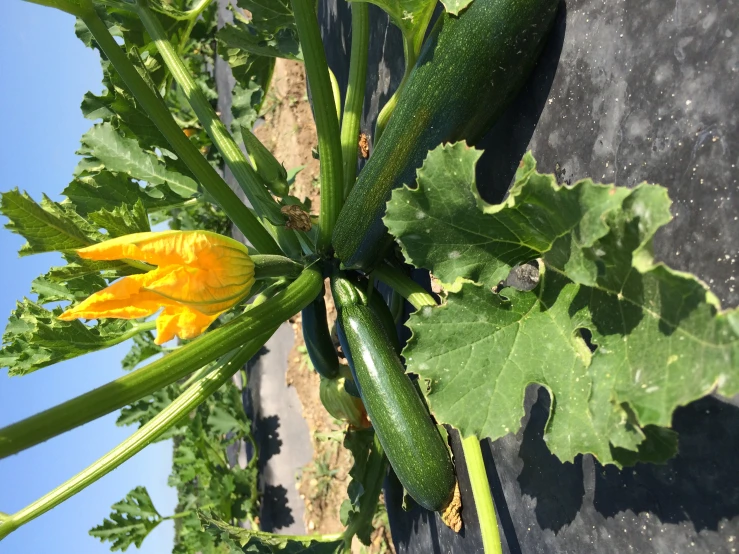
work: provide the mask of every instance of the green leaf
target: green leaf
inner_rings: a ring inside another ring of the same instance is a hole
[[[90,535],[97,538],[102,542],[109,542],[111,551],[124,551],[132,545],[138,548],[149,533],[163,520],[155,508],[147,490],[143,487],[137,487],[127,494],[125,498],[111,507],[112,511],[109,517],[105,519],[101,525],[95,527],[89,531]]]
[[[127,320],[105,319],[90,327],[77,320],[69,322],[57,319],[63,310],[59,308],[49,310],[37,303],[27,299],[16,303],[16,309],[12,312],[2,338],[3,345],[0,351],[0,367],[7,367],[10,375],[23,375],[53,364],[117,344],[135,334],[136,326]],[[61,295],[60,291],[50,292],[42,289],[43,294]],[[48,282],[35,285],[44,287]]]
[[[64,189],[63,193],[75,207],[76,211],[84,217],[89,213],[124,204],[132,205],[140,200],[148,212],[163,210],[183,203],[183,198],[173,193],[167,186],[161,185],[154,187],[142,188],[127,175],[104,170],[98,173],[85,173],[77,177]]]
[[[253,24],[259,28],[267,28],[273,31],[277,31],[283,29],[295,29],[294,16],[290,4],[290,0],[237,0],[237,6],[250,13]]]
[[[572,460],[578,453],[593,453],[602,463],[631,464],[638,460],[664,460],[675,452],[675,437],[663,428],[670,426],[674,409],[715,391],[729,397],[739,392],[739,310],[722,311],[715,297],[695,277],[652,262],[651,242],[656,230],[669,220],[669,201],[663,188],[642,184],[632,190],[580,181],[570,186],[557,186],[555,176],[538,174],[530,153],[523,161],[508,197],[501,205],[489,206],[476,195],[473,167],[479,155],[462,144],[432,150],[419,174],[418,189],[394,190],[385,221],[415,266],[427,268],[445,283],[456,282],[443,307],[421,309],[409,321],[413,336],[404,353],[409,369],[428,381],[427,400],[438,421],[457,427],[464,434],[495,439],[518,430],[523,413],[522,398],[528,384],[543,384],[554,398],[545,436],[548,446],[561,460]],[[512,266],[538,257],[543,257],[542,278],[532,292],[493,289]],[[461,283],[462,278],[483,283]]]
[[[57,204],[44,195],[40,205],[26,194],[15,189],[1,194],[0,210],[10,221],[5,227],[11,231],[21,235],[28,241],[19,251],[20,256],[53,251],[69,251],[90,245],[97,241],[101,236],[94,228],[70,208]]]
[[[368,470],[368,464],[370,453],[370,449],[373,443],[374,433],[373,429],[349,429],[345,436],[344,445],[353,455],[353,465],[349,472],[351,480],[347,488],[348,498],[341,506],[341,521],[343,525],[348,526],[356,519],[363,519],[363,525],[356,530],[357,538],[365,545],[371,544],[371,535],[374,530],[372,523],[373,516],[361,518],[360,513],[360,501],[367,487],[366,481],[369,477]]]
[[[124,357],[121,363],[124,371],[130,371],[147,359],[163,352],[163,347],[154,343],[154,338],[151,332],[145,332],[137,335],[133,339],[133,344],[130,350]]]
[[[65,282],[53,279],[49,274],[39,277],[32,281],[31,291],[37,295],[37,303],[41,305],[47,304],[53,302],[63,301],[78,302],[83,300],[94,292],[105,288],[107,285],[106,281],[97,273],[91,273]]]
[[[440,0],[444,6],[446,11],[451,14],[455,15],[459,15],[460,12],[469,6],[474,0]]]
[[[135,233],[151,231],[147,212],[141,200],[137,200],[135,204],[131,206],[124,204],[111,210],[103,209],[88,214],[89,219],[98,226],[106,229],[111,237],[118,237]]]
[[[421,44],[427,27],[437,2],[436,0],[350,0],[356,2],[362,1],[375,4],[388,14],[391,20],[401,31],[406,42],[412,44],[417,51]]]
[[[242,128],[252,128],[259,116],[259,109],[264,97],[263,89],[254,81],[249,81],[245,87],[238,83],[234,87],[232,96],[233,96],[231,109],[233,118],[231,125],[232,133],[236,140],[242,141],[241,132]]]
[[[136,140],[123,137],[109,123],[97,124],[81,138],[83,147],[79,154],[92,156],[100,161],[102,165],[110,171],[124,173],[135,179],[145,181],[153,185],[166,184],[176,193],[184,198],[188,198],[196,194],[198,189],[197,183],[189,176],[169,168],[165,162],[154,154],[144,151]]]
[[[582,282],[591,283],[598,270],[596,262],[587,258],[591,246],[609,230],[605,222],[606,215],[619,208],[630,190],[612,186],[596,185],[590,180],[581,181],[570,187],[557,187],[549,176],[536,173],[532,157],[527,153],[507,198],[501,205],[488,205],[478,195],[475,184],[475,165],[482,152],[458,143],[434,149],[418,173],[418,190],[405,188],[394,191],[384,220],[392,234],[399,238],[406,258],[418,267],[433,268],[434,276],[449,286],[461,277],[494,287],[505,279],[513,266],[532,260],[550,250],[558,237],[563,237],[562,248],[570,247],[569,259],[563,264],[570,274]],[[653,214],[657,222],[664,222],[670,216],[663,206]]]
[[[102,18],[112,35],[123,39],[122,46],[145,80],[150,83],[153,89],[163,94],[165,86],[168,82],[170,75],[155,46],[134,10],[127,6],[123,8],[109,5],[104,8],[100,7],[97,14]],[[183,34],[189,26],[190,21],[186,19],[176,20],[160,13],[156,13],[170,40],[174,44],[179,44]],[[94,38],[81,20],[76,20],[75,31],[78,37],[87,47],[97,47]],[[186,8],[180,0],[175,0],[175,4],[180,4],[179,8]],[[156,2],[161,11],[163,3]],[[170,13],[180,10],[169,8]],[[173,2],[167,2],[170,6]]]
[[[235,10],[236,26],[227,25],[219,31],[218,53],[229,64],[236,82],[232,93],[232,133],[237,141],[241,139],[241,128],[252,129],[258,117],[271,82],[275,64],[275,57],[286,57],[294,59],[302,59],[293,15],[288,2],[242,2],[241,8],[252,10],[249,22]]]
[[[295,25],[293,13],[288,0],[238,0],[237,6],[248,11],[252,16],[248,19],[239,11],[234,10],[234,25],[227,24],[218,32],[217,36],[223,47],[227,59],[239,56],[238,51],[243,51],[257,56],[278,57],[302,61],[302,55]]]
[[[208,526],[208,530],[236,552],[251,552],[263,554],[338,554],[344,551],[344,540],[334,540],[330,541],[314,539],[309,536],[288,536],[245,529],[230,525],[205,513],[199,513],[200,518],[203,523]]]
[[[111,123],[124,137],[136,139],[145,149],[151,149],[155,147],[168,148],[169,144],[159,130],[139,106],[108,61],[102,61],[104,92],[97,96],[91,92],[86,93],[80,107],[84,117],[93,121],[99,119]],[[140,73],[145,74],[137,56],[133,61],[139,68]]]
[[[119,417],[116,421],[116,425],[121,426],[135,425],[139,428],[148,422],[162,410],[174,401],[180,393],[180,387],[176,384],[162,388],[153,394],[143,398],[131,405],[121,409]],[[157,439],[157,442],[169,439],[175,436],[180,435],[183,431],[183,423],[172,425],[162,436]]]
[[[239,410],[234,408],[237,406],[215,406],[208,418],[207,422],[213,433],[224,436],[228,435],[238,430],[245,434],[250,434],[250,424],[243,411],[243,407]]]

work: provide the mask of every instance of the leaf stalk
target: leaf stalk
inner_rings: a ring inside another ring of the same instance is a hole
[[[318,252],[329,251],[334,227],[343,203],[342,154],[339,126],[329,72],[317,19],[314,2],[305,0],[291,0],[299,37],[303,51],[308,84],[313,102],[313,108],[318,137],[318,146],[320,157],[321,200],[319,225]]]
[[[433,296],[426,291],[417,283],[401,271],[382,262],[372,273],[372,277],[384,283],[410,302],[417,310],[427,306],[434,307],[438,305]]]
[[[90,466],[46,495],[2,521],[0,525],[0,540],[18,528],[57,506],[89,486],[139,452],[187,415],[208,397],[215,392],[256,353],[275,331],[276,327],[270,331],[250,340],[229,354],[214,370],[192,385],[174,401],[128,438]]]
[[[124,81],[131,92],[150,118],[167,140],[174,151],[194,174],[196,178],[230,218],[256,250],[263,254],[277,254],[281,253],[275,241],[259,221],[241,201],[182,131],[172,117],[168,109],[159,95],[147,85],[127,56],[111,35],[105,24],[93,9],[80,16],[94,37],[99,46]]]
[[[479,440],[474,434],[469,437],[462,439],[462,445],[479,522],[484,554],[502,554],[502,549],[497,519],[488,479],[483,459]]]
[[[341,124],[341,141],[343,168],[344,198],[347,198],[356,179],[358,155],[358,143],[361,120],[365,96],[369,41],[369,6],[363,2],[355,2],[351,4],[352,22],[352,30],[349,75],[345,102]]]
[[[374,144],[378,143],[397,104],[399,96],[403,89],[415,65],[418,55],[418,50],[410,40],[404,35],[403,40],[405,63],[405,70],[401,81],[397,89],[381,110],[377,118],[373,140]]]
[[[170,42],[164,29],[159,21],[148,8],[146,0],[137,0],[137,13],[167,66],[210,138],[216,146],[258,215],[267,219],[275,225],[285,224],[285,217],[280,211],[279,206],[269,193],[245,156],[234,140]]]

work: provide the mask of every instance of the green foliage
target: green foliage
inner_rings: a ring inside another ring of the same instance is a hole
[[[288,0],[242,0],[238,4],[238,8],[233,8],[235,25],[227,24],[217,33],[218,41],[218,54],[230,65],[235,81],[232,98],[232,131],[237,140],[241,137],[242,128],[252,129],[264,102],[271,83],[276,57],[302,60],[294,19]],[[238,9],[248,10],[252,17],[247,20]]]
[[[228,235],[231,228],[231,222],[222,210],[214,204],[207,202],[198,202],[198,203],[181,207],[168,212],[170,228],[180,230],[205,229],[221,234]]]
[[[89,213],[108,208],[112,206],[133,205],[138,201],[142,202],[148,212],[155,212],[183,204],[183,198],[173,193],[168,186],[161,186],[142,188],[129,176],[123,173],[114,173],[105,169],[96,173],[86,172],[74,178],[64,190],[63,194],[74,207],[76,212],[84,217]]]
[[[82,137],[82,148],[78,153],[94,158],[102,165],[96,169],[124,173],[132,178],[148,182],[152,185],[167,184],[171,190],[184,198],[188,198],[197,193],[198,185],[192,177],[171,167],[164,158],[153,153],[144,151],[139,145],[138,141],[121,136],[110,123],[103,123],[95,126]],[[84,167],[86,171],[90,171],[92,164],[91,160],[87,160]]]
[[[250,13],[251,17],[247,19],[241,12],[234,10],[235,25],[227,24],[218,33],[218,38],[221,42],[225,50],[226,60],[239,55],[238,51],[243,51],[257,56],[286,58],[296,60],[303,60],[293,14],[289,0],[237,0],[237,7]]]
[[[1,195],[0,211],[11,221],[5,227],[15,233],[22,235],[27,241],[18,252],[22,256],[38,253],[58,251],[63,252],[91,245],[100,239],[99,232],[73,210],[54,202],[45,195],[40,205],[25,193],[21,193],[16,189]]]
[[[207,508],[226,520],[251,520],[257,515],[257,471],[255,457],[245,468],[229,463],[226,450],[232,445],[245,441],[253,444],[251,433],[251,424],[244,411],[240,390],[230,384],[225,386],[200,406],[192,418],[184,422],[175,444],[173,468],[169,483],[177,488],[181,510],[191,511]]]
[[[131,509],[116,503],[111,518],[90,532],[102,540],[110,541],[114,550],[135,542],[138,547],[146,535],[160,520],[177,518],[174,553],[224,552],[212,536],[202,530],[196,511],[202,509],[225,521],[253,520],[258,511],[257,469],[255,456],[244,469],[228,461],[228,451],[235,445],[243,441],[252,443],[251,424],[244,411],[240,390],[229,382],[197,408],[193,414],[176,424],[160,439],[174,438],[174,462],[169,484],[177,488],[179,504],[175,515],[157,519],[142,520],[138,516],[134,521],[115,514]],[[174,384],[142,399],[122,410],[117,424],[142,426],[173,401],[182,391],[182,385]],[[141,489],[137,488],[128,495],[138,499]],[[156,513],[149,499],[150,512]]]
[[[150,84],[153,89],[161,93],[165,93],[171,80],[170,76],[155,46],[135,12],[129,6],[121,7],[110,6],[98,7],[98,13],[108,27],[112,35],[123,39],[123,47],[127,53],[130,60],[137,65],[140,73]],[[187,40],[188,21],[173,19],[161,13],[162,3],[158,3],[161,11],[157,15],[166,31],[171,42],[176,45]],[[78,20],[75,29],[76,34],[87,47],[97,47],[92,35],[82,21]],[[167,2],[168,11],[173,14],[185,11],[189,6],[189,0],[172,0]]]
[[[409,325],[414,334],[404,353],[409,369],[428,381],[427,399],[438,421],[458,427],[463,435],[496,438],[518,430],[523,412],[522,401],[525,387],[534,383],[545,386],[553,397],[552,410],[544,436],[549,448],[563,460],[572,460],[578,453],[593,453],[602,463],[633,464],[643,456],[651,461],[664,460],[675,453],[675,435],[668,431],[674,409],[715,391],[728,397],[739,392],[739,310],[723,312],[716,299],[698,279],[653,262],[650,243],[657,229],[669,221],[669,202],[664,188],[645,184],[629,189],[580,181],[570,186],[557,186],[555,176],[538,174],[532,155],[525,156],[507,199],[501,205],[488,205],[477,195],[473,170],[480,153],[460,143],[432,150],[418,176],[418,188],[395,190],[384,222],[400,242],[407,259],[418,267],[426,267],[451,290],[444,306],[424,309],[412,316]],[[537,287],[530,292],[495,288],[514,265],[541,258],[543,274]]]
[[[149,331],[136,335],[133,339],[133,343],[131,348],[122,361],[122,368],[126,371],[130,371],[147,359],[163,352],[163,348],[155,344],[153,334]]]
[[[181,390],[179,385],[175,384],[162,388],[153,394],[140,399],[134,403],[122,409],[116,423],[117,425],[122,426],[137,424],[139,428],[149,421],[172,402],[180,394]],[[158,439],[159,441],[169,439],[176,435],[181,434],[182,430],[181,427],[173,426]]]
[[[103,542],[111,542],[110,551],[126,551],[128,547],[132,545],[138,548],[146,537],[163,519],[155,508],[146,488],[142,487],[137,487],[127,494],[125,498],[111,507],[112,511],[109,517],[105,519],[101,525],[95,527],[89,531],[90,535],[99,539]]]
[[[37,301],[25,299],[17,303],[3,334],[0,361],[4,367],[8,367],[10,375],[23,375],[52,364],[117,344],[135,334],[136,324],[119,320],[104,320],[90,327],[77,320],[68,323],[56,318],[63,311],[60,307],[46,308],[46,304],[62,301],[77,302],[106,286],[106,279],[142,271],[122,262],[90,262],[77,259],[71,252],[109,237],[149,230],[148,218],[143,204],[139,199],[132,206],[123,204],[110,210],[104,208],[82,215],[76,211],[71,203],[58,204],[45,196],[39,205],[26,194],[15,190],[2,194],[0,210],[10,221],[5,227],[21,235],[28,241],[21,248],[20,255],[57,251],[65,253],[70,265],[53,268],[45,275],[34,280],[31,291],[37,294]],[[101,228],[108,229],[108,236],[99,232]]]
[[[92,223],[106,228],[110,237],[118,237],[134,233],[147,232],[151,231],[147,212],[141,200],[137,200],[135,204],[131,206],[124,204],[110,210],[103,208],[95,212],[88,213],[88,216]]]
[[[370,451],[374,438],[374,431],[370,429],[359,430],[355,429],[349,429],[346,434],[343,446],[351,451],[353,458],[353,464],[349,474],[351,480],[347,488],[348,498],[342,503],[340,514],[342,524],[348,526],[358,519],[362,525],[356,529],[357,538],[364,544],[371,544],[371,535],[374,530],[371,518],[362,517],[360,503],[363,495],[370,486],[367,482],[370,476],[368,464],[371,460]]]
[[[134,323],[122,320],[103,320],[92,326],[87,326],[78,319],[70,322],[58,320],[57,316],[64,310],[60,308],[48,309],[38,303],[25,298],[16,304],[16,308],[11,314],[2,338],[4,344],[0,350],[0,366],[8,368],[9,375],[24,375],[44,367],[94,351],[103,349],[121,342],[136,333]],[[49,284],[46,280],[36,280],[44,295],[75,294],[58,287],[53,291],[43,288]]]

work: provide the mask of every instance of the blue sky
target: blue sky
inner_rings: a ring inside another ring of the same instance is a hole
[[[79,105],[86,90],[101,91],[101,75],[97,53],[85,48],[74,35],[74,18],[55,10],[15,0],[7,0],[0,23],[0,120],[3,124],[0,154],[0,191],[18,187],[39,201],[43,191],[56,200],[72,176],[80,136],[92,125],[80,114]],[[72,499],[20,529],[0,543],[0,554],[20,554],[52,551],[59,554],[109,553],[108,547],[86,533],[108,515],[111,506],[137,485],[146,486],[161,514],[171,514],[176,503],[176,493],[165,484],[171,465],[171,442],[153,444],[131,460]],[[0,511],[12,513],[45,494],[100,457],[131,433],[132,429],[115,427],[115,413],[0,462]],[[120,360],[130,347],[126,344],[49,367],[24,377],[9,378],[5,369],[0,370],[0,427],[27,416],[121,376]],[[41,255],[19,258],[16,254],[24,239],[2,228],[0,238],[0,330],[17,299],[29,294],[31,281],[60,260],[57,255]],[[165,522],[147,538],[139,552],[161,554],[172,550],[173,524]]]

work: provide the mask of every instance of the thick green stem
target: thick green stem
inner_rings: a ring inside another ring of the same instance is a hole
[[[75,495],[129,459],[186,416],[209,396],[215,392],[256,353],[274,332],[276,328],[251,340],[231,353],[210,373],[192,385],[174,401],[123,442],[87,468],[63,484],[41,498],[4,520],[0,525],[0,539]]]
[[[463,449],[479,523],[481,534],[484,554],[502,554],[502,550],[496,514],[481,450],[479,440],[473,435],[462,440]]]
[[[280,211],[279,205],[269,193],[245,156],[234,140],[170,42],[160,22],[146,6],[146,0],[137,0],[137,13],[167,66],[204,128],[219,151],[252,205],[259,216],[267,219],[275,225],[284,225],[286,218]]]
[[[372,277],[384,283],[405,298],[418,310],[426,306],[434,307],[438,305],[432,295],[427,292],[417,283],[401,271],[382,262],[372,273]]]
[[[344,198],[348,197],[356,178],[358,155],[358,143],[361,118],[364,104],[365,94],[369,39],[369,8],[367,3],[354,1],[351,5],[352,15],[352,36],[349,73],[346,96],[341,125],[341,141],[343,166]]]
[[[273,279],[283,277],[291,279],[297,278],[304,268],[304,266],[286,257],[273,255],[253,255],[251,258],[255,265],[255,279]]]
[[[343,203],[342,159],[339,126],[326,59],[313,0],[291,0],[300,41],[304,55],[308,85],[312,96],[314,116],[317,130],[320,159],[321,202],[320,211],[320,223],[317,250],[324,252],[329,249],[335,223]]]
[[[0,459],[35,445],[129,404],[170,384],[185,377],[209,362],[227,353],[263,331],[280,324],[307,306],[320,291],[323,284],[321,270],[310,266],[292,283],[283,290],[262,304],[252,308],[221,327],[205,334],[162,358],[103,386],[23,420],[0,429]]]
[[[280,250],[275,241],[259,221],[240,200],[186,136],[173,119],[162,99],[147,85],[125,53],[112,37],[105,24],[93,10],[80,16],[103,51],[136,99],[169,143],[175,153],[188,167],[200,183],[220,206],[258,252],[265,254],[279,254]]]

